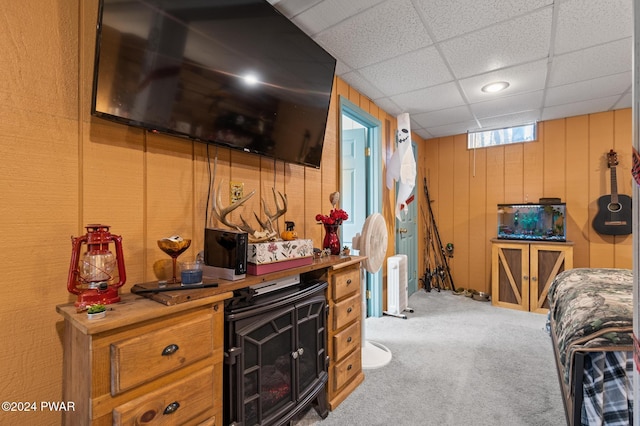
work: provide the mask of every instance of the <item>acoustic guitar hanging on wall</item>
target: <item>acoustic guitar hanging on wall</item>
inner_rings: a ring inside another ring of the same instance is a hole
[[[593,221],[593,227],[599,234],[610,235],[627,235],[632,233],[632,217],[631,213],[632,203],[631,197],[624,194],[618,194],[617,189],[616,165],[618,165],[617,154],[612,148],[607,155],[608,166],[611,174],[611,194],[602,196],[598,200],[598,211]]]

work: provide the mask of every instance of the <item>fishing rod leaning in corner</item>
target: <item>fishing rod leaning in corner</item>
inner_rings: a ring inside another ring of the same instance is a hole
[[[436,265],[435,272],[430,272],[428,269],[425,275],[425,280],[427,277],[427,273],[434,274],[439,279],[442,284],[442,288],[446,288],[450,286],[451,290],[455,292],[455,287],[447,259],[453,252],[453,244],[447,244],[447,252],[444,247],[443,247],[431,205],[432,202],[429,195],[426,176],[423,180],[424,191],[430,219],[430,225],[425,237],[430,239],[430,249],[433,250],[434,262]],[[429,286],[431,277],[428,278]],[[436,243],[439,250],[436,250]],[[427,284],[425,284],[425,289],[427,288]],[[447,286],[447,279],[449,284]]]

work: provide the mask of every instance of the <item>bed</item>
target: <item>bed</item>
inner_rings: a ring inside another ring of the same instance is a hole
[[[576,268],[558,274],[549,288],[548,296],[550,309],[549,314],[550,331],[568,425],[628,425],[633,424],[633,316],[633,275],[631,270],[603,268]]]

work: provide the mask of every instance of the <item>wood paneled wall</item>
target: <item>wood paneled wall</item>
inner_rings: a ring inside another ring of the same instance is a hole
[[[154,279],[152,263],[166,257],[156,246],[156,239],[175,234],[193,238],[192,248],[182,256],[191,257],[201,248],[209,175],[206,146],[95,119],[89,115],[97,2],[68,0],[30,2],[0,2],[2,22],[0,77],[0,190],[3,198],[0,204],[4,295],[0,308],[1,338],[11,346],[0,354],[0,388],[5,401],[58,401],[62,394],[62,324],[54,306],[74,300],[65,289],[71,249],[70,237],[84,234],[86,223],[110,224],[113,233],[122,235],[128,279],[123,291],[127,292],[133,283]],[[495,204],[502,201],[535,200],[541,196],[562,196],[569,204],[569,235],[576,243],[576,266],[631,266],[631,238],[598,236],[591,231],[588,220],[595,214],[595,200],[607,190],[606,168],[602,155],[612,147],[619,152],[622,170],[630,168],[630,111],[620,111],[542,123],[540,143],[467,152],[463,135],[426,141],[414,136],[419,150],[417,196],[421,201],[421,177],[427,175],[443,242],[454,241],[456,250],[452,265],[458,285],[488,290],[489,276],[489,238],[495,234]],[[393,151],[396,120],[339,79],[335,80],[321,169],[306,168],[222,148],[209,147],[209,157],[217,156],[217,181],[242,181],[246,191],[257,190],[244,212],[259,210],[261,197],[273,206],[271,187],[288,195],[290,207],[284,219],[296,221],[299,234],[320,246],[323,230],[314,221],[315,214],[330,211],[329,194],[339,188],[339,96],[345,97],[382,122],[383,166]],[[40,411],[32,413],[0,413],[0,424],[60,424],[59,412]],[[389,255],[395,251],[394,191],[383,190],[383,213],[389,228]],[[620,179],[620,192],[630,193],[630,179]]]
[[[468,150],[466,134],[427,140],[419,147],[419,179],[426,175],[436,222],[443,244],[454,243],[455,251],[450,264],[455,286],[490,292],[491,256],[490,239],[497,236],[497,203],[537,202],[542,197],[560,197],[567,205],[567,238],[574,242],[574,267],[632,267],[632,236],[604,236],[596,233],[590,225],[597,212],[597,201],[600,196],[610,194],[610,171],[607,166],[606,154],[613,148],[617,153],[619,162],[617,169],[618,193],[632,195],[631,165],[632,161],[631,109],[614,111],[539,122],[537,142]],[[419,202],[424,206],[424,198]]]
[[[158,249],[156,240],[176,233],[194,240],[183,258],[193,257],[202,248],[211,161],[217,154],[216,185],[223,180],[223,205],[228,205],[229,181],[244,182],[245,193],[256,189],[256,193],[243,210],[243,218],[261,209],[261,197],[274,209],[272,187],[288,196],[289,208],[280,225],[282,230],[284,220],[293,220],[300,237],[313,239],[315,247],[321,244],[323,228],[315,222],[315,214],[330,212],[329,194],[339,189],[339,96],[344,96],[388,126],[395,126],[395,120],[340,79],[335,79],[321,169],[313,169],[227,149],[196,143],[131,128],[91,117],[90,110],[97,1],[56,0],[23,3],[1,2],[0,7],[2,22],[0,49],[4,58],[0,63],[0,190],[3,198],[0,203],[4,296],[0,308],[2,340],[11,346],[0,353],[0,388],[5,401],[60,401],[62,394],[62,322],[54,306],[75,300],[65,289],[71,253],[71,236],[84,235],[86,223],[110,224],[112,233],[123,236],[127,282],[121,291],[128,292],[134,283],[154,280],[153,263],[168,257]],[[0,413],[0,424],[22,424],[59,425],[60,412],[39,411],[30,413]],[[393,236],[393,191],[384,191],[384,212]],[[392,150],[392,138],[384,138],[384,151]],[[389,253],[393,254],[393,241],[391,237]]]

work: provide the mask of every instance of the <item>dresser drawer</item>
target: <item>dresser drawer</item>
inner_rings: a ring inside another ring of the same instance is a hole
[[[357,319],[360,319],[361,311],[361,305],[362,301],[359,295],[355,295],[341,302],[335,304],[333,308],[333,329],[337,330]]]
[[[332,288],[333,300],[337,301],[343,298],[358,292],[360,284],[360,268],[355,269],[351,269],[335,273],[332,277],[332,283],[331,281]]]
[[[343,360],[335,364],[333,368],[334,370],[334,390],[338,390],[344,386],[360,372],[362,367],[361,360],[361,350],[359,349],[349,355]]]
[[[172,384],[116,407],[113,410],[113,425],[175,425],[189,423],[198,423],[205,418],[209,418],[213,415],[214,399],[213,374],[214,366],[209,366]]]
[[[112,343],[110,347],[111,379],[111,394],[115,396],[120,393],[197,361],[212,354],[213,350],[213,314],[209,312],[187,321],[167,320],[165,327],[137,336]]]
[[[343,356],[352,351],[355,347],[360,347],[361,331],[361,321],[358,321],[333,336],[333,356],[335,360],[340,360]]]

